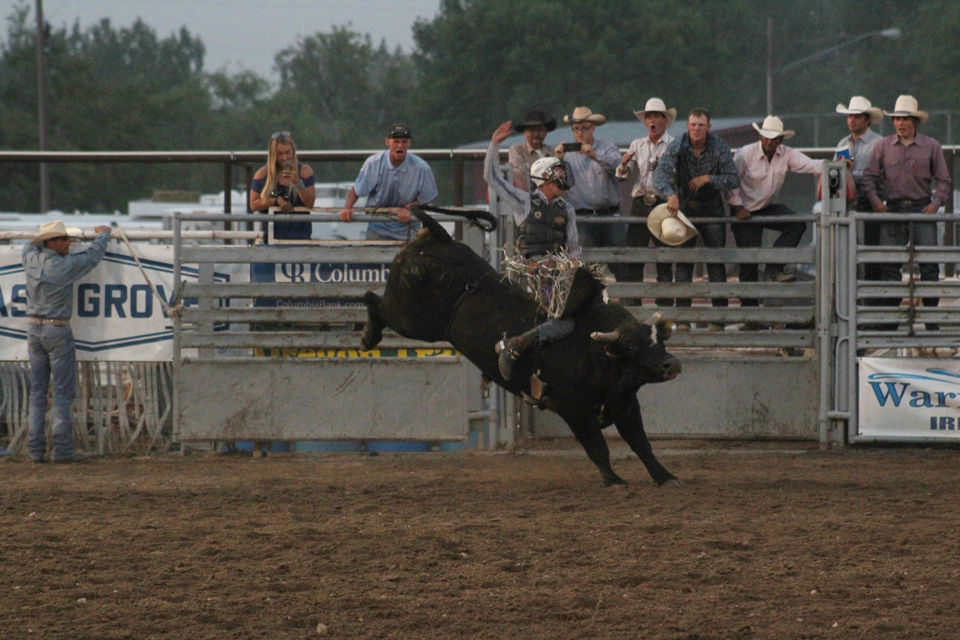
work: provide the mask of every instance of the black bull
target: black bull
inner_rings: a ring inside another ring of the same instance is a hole
[[[657,485],[677,479],[657,461],[645,433],[636,393],[642,384],[673,379],[680,371],[680,362],[666,351],[661,341],[670,333],[665,324],[653,326],[640,323],[620,305],[602,302],[601,285],[583,269],[577,274],[567,307],[575,306],[576,330],[572,335],[536,350],[528,350],[516,364],[509,383],[500,376],[494,345],[504,335],[514,335],[529,329],[543,319],[534,300],[520,288],[504,281],[491,266],[464,244],[454,241],[442,227],[425,213],[413,211],[425,226],[418,236],[398,253],[392,264],[383,299],[369,291],[365,297],[369,318],[362,335],[363,347],[370,350],[380,342],[385,325],[405,337],[432,342],[446,339],[482,371],[483,375],[513,393],[530,393],[531,377],[534,372],[545,385],[543,404],[561,416],[599,470],[605,485],[625,483],[611,468],[608,447],[601,430],[612,423],[644,464]]]

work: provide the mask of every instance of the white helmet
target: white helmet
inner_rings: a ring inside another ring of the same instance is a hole
[[[530,176],[534,183],[539,186],[547,182],[556,181],[558,186],[562,190],[568,190],[573,184],[573,177],[569,165],[565,162],[555,157],[545,157],[537,160],[530,166]]]

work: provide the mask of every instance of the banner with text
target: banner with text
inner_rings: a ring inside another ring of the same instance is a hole
[[[948,359],[859,358],[859,435],[876,437],[950,439],[960,438],[960,361]]]
[[[170,319],[125,247],[112,240],[104,259],[90,272],[74,284],[74,308],[71,320],[79,360],[95,361],[168,361],[172,359],[172,328]],[[28,323],[26,308],[26,284],[22,261],[23,245],[0,246],[0,361],[27,360],[26,338]],[[147,275],[164,301],[168,302],[173,289],[173,249],[172,245],[134,244],[134,249]],[[195,267],[183,267],[181,276],[183,280],[196,281],[199,273]],[[216,272],[215,280],[220,282],[230,281],[230,275]]]

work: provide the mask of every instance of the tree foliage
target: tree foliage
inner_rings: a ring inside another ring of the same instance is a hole
[[[773,110],[780,115],[832,112],[834,105],[860,93],[888,110],[899,93],[914,93],[923,109],[936,113],[924,130],[946,141],[946,118],[935,112],[954,109],[960,98],[960,85],[953,81],[960,56],[952,38],[960,26],[960,3],[946,1],[876,0],[868,6],[857,0],[573,0],[558,3],[536,0],[440,0],[436,18],[414,24],[415,50],[407,55],[343,26],[305,37],[275,56],[275,76],[204,71],[204,43],[186,29],[162,39],[143,21],[119,28],[105,20],[82,31],[77,25],[50,29],[45,48],[48,148],[56,150],[161,150],[264,149],[270,132],[290,129],[301,149],[380,148],[388,124],[402,120],[414,127],[416,146],[447,148],[487,138],[496,123],[539,107],[559,117],[583,103],[613,119],[627,119],[649,96],[660,96],[681,111],[703,105],[719,116],[764,116],[768,17],[772,17]],[[51,165],[52,205],[59,209],[111,210],[159,188],[220,190],[221,168],[196,165]],[[38,148],[35,28],[25,0],[7,16],[7,34],[0,46],[0,148],[26,150]],[[32,210],[38,201],[36,165],[0,165],[0,210]],[[896,41],[874,35],[792,69],[779,71],[784,65],[895,25],[903,34]],[[314,167],[320,178],[352,178],[356,165],[345,168]],[[837,117],[835,133],[843,134],[843,121]],[[811,144],[801,129],[797,142]]]

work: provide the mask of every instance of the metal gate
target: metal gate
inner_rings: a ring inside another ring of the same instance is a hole
[[[246,215],[241,216],[185,214],[175,216],[175,272],[178,283],[182,265],[198,264],[200,276],[198,283],[183,283],[181,294],[186,303],[174,323],[174,438],[179,441],[298,440],[354,440],[461,441],[467,439],[469,420],[483,413],[477,384],[467,386],[472,377],[467,361],[446,343],[427,345],[387,333],[377,349],[367,352],[359,349],[359,327],[367,317],[361,298],[368,289],[382,294],[390,263],[401,245],[393,243],[307,241],[294,245],[189,244],[181,240],[180,229],[185,223],[211,219],[221,222],[282,220],[284,216]],[[251,282],[220,282],[213,276],[217,264],[250,265]],[[310,215],[310,221],[330,221],[330,215]]]
[[[951,377],[960,364],[955,358],[960,342],[960,283],[954,275],[953,263],[958,256],[956,247],[932,246],[915,246],[913,229],[917,222],[938,222],[940,239],[947,225],[957,224],[951,214],[877,213],[848,210],[843,195],[846,167],[841,163],[825,163],[825,182],[832,186],[823,196],[820,230],[819,294],[822,302],[818,327],[820,366],[820,441],[826,443],[885,441],[929,441],[960,436],[956,428],[880,434],[861,420],[859,405],[873,393],[871,383],[860,389],[865,358],[883,358],[885,364],[913,367],[935,358],[932,367]],[[868,225],[886,222],[907,224],[910,239],[905,246],[878,246],[875,241],[867,245],[865,232]],[[900,281],[879,281],[868,276],[872,265],[901,264],[905,275]],[[947,264],[946,275],[935,282],[919,280],[918,265],[925,263]],[[923,298],[940,298],[940,306],[922,306]],[[957,409],[943,405],[956,415]]]

